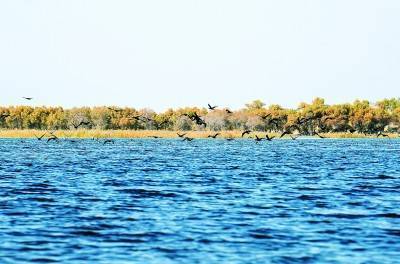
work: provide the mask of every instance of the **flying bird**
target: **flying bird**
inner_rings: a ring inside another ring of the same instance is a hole
[[[287,130],[285,130],[280,136],[280,138],[285,137],[283,136],[287,135],[291,133]]]
[[[322,122],[326,122],[328,120],[332,120],[336,117],[332,116],[325,116],[327,117],[323,117],[321,120]]]
[[[178,132],[177,134],[179,138],[183,138],[187,133],[179,134]]]
[[[271,140],[275,138],[275,136],[269,137],[268,133],[266,136],[266,140],[269,141],[273,141]]]
[[[234,113],[230,110],[228,109],[225,109],[226,113],[230,114]]]
[[[194,140],[194,138],[186,137],[185,138],[184,136],[183,141],[189,141],[189,142]]]
[[[140,117],[141,118],[140,114],[139,116],[129,116],[128,119],[133,119],[139,121],[141,121]]]
[[[156,123],[154,124],[157,130],[161,129],[161,128],[170,121],[167,120],[165,120],[160,123]]]
[[[60,139],[58,137],[53,134],[52,135],[52,136],[47,139],[47,142],[53,141],[57,141]]]
[[[110,110],[116,112],[121,112],[124,110],[122,109],[118,109],[110,107],[106,107]]]
[[[191,120],[196,122],[197,125],[204,125],[206,127],[207,125],[205,121],[204,121],[196,112],[192,115]]]
[[[255,136],[255,140],[257,143],[263,140],[265,138],[259,138],[256,134]]]
[[[214,110],[219,106],[211,106],[209,103],[208,106],[209,110]]]
[[[28,101],[34,99],[31,97],[22,97],[23,99],[28,100]]]
[[[390,138],[389,135],[382,133],[382,131],[379,131],[376,136],[377,138],[381,136],[384,137]]]
[[[40,140],[39,141],[43,139],[43,137],[47,134],[45,133],[39,137],[35,134],[35,137],[38,139],[36,140]]]
[[[246,130],[242,132],[241,137],[244,137],[244,135],[252,133],[251,132],[251,130]]]
[[[324,139],[325,137],[316,132],[314,132],[314,135],[317,135],[319,138]]]
[[[115,144],[115,141],[111,139],[106,139],[103,143],[103,145],[108,144],[106,143]]]
[[[264,120],[265,120],[271,116],[271,113],[270,113],[266,115],[259,115],[259,117],[263,119]]]
[[[208,135],[208,138],[214,138],[214,139],[219,135],[221,134],[219,133],[217,133],[213,135]]]
[[[93,123],[86,121],[82,121],[78,124],[75,124],[73,121],[72,125],[73,125],[75,129],[77,129],[81,126],[83,125],[88,126],[86,125],[90,125]]]

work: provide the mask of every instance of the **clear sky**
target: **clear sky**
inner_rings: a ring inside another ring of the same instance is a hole
[[[296,107],[300,101],[311,101],[315,96],[323,97],[330,103],[352,102],[356,97],[374,101],[384,97],[400,97],[400,0],[309,0],[250,0],[246,1],[224,0],[148,0],[138,1],[64,0],[2,0],[0,6],[0,105],[26,104],[21,97],[30,96],[35,98],[31,105],[60,105],[65,107],[103,105],[131,106],[138,108],[148,107],[160,111],[169,107],[192,106],[205,106],[208,102],[235,109],[254,99],[260,99],[268,104],[277,103],[287,107]]]

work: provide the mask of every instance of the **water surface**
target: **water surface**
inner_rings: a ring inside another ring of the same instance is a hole
[[[196,140],[192,142],[150,139],[116,140],[115,144],[106,145],[90,140],[64,141],[48,143],[31,140],[0,139],[0,263],[49,263],[54,262],[77,263],[339,263],[394,263],[400,259],[400,141],[371,139],[345,140],[279,140],[257,144],[250,140]]]

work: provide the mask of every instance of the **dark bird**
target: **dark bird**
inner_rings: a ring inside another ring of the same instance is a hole
[[[106,139],[105,141],[104,139],[103,145],[108,144],[106,143],[115,144],[115,141],[111,139]]]
[[[159,139],[161,137],[157,136],[149,136],[149,138]]]
[[[185,133],[181,134],[177,133],[178,137],[182,138],[188,133]]]
[[[189,142],[194,140],[194,138],[185,137],[184,136],[183,141],[189,141]]]
[[[72,125],[73,125],[75,129],[78,129],[80,126],[85,125],[85,126],[93,124],[90,122],[82,121],[78,124],[75,124],[73,121]]]
[[[133,119],[134,120],[141,121],[140,117],[141,118],[140,114],[139,116],[130,116],[127,118],[132,120]]]
[[[39,141],[43,139],[43,137],[47,134],[45,133],[39,137],[35,134],[35,137],[38,139],[36,140],[40,140]]]
[[[319,138],[324,139],[325,137],[316,132],[314,132],[314,135],[317,135]]]
[[[145,121],[149,122],[154,121],[153,119],[143,116],[139,117],[143,120],[141,121],[147,122]]]
[[[161,129],[161,128],[170,121],[167,120],[165,120],[159,123],[156,123],[154,124],[157,130]]]
[[[32,100],[34,98],[30,97],[22,97],[23,99],[28,100]]]
[[[266,140],[269,141],[273,141],[271,140],[275,138],[275,136],[269,137],[268,133],[266,136]]]
[[[285,135],[292,134],[287,130],[285,130],[280,136],[280,138],[284,137]]]
[[[221,134],[219,133],[217,133],[213,135],[208,135],[208,138],[214,138],[214,139],[219,135]]]
[[[382,131],[379,131],[376,136],[377,138],[381,136],[384,137],[390,138],[389,135],[382,133]]]
[[[323,117],[321,120],[322,122],[326,122],[326,121],[335,119],[335,117],[331,116],[325,116],[327,117]]]
[[[310,120],[314,118],[312,117],[308,117],[300,118],[298,117],[296,121],[297,124],[300,125],[304,123],[309,121]]]
[[[116,112],[121,112],[124,110],[122,109],[118,109],[110,107],[106,107],[110,110]]]
[[[228,109],[225,109],[226,113],[230,114],[234,113],[230,110]]]
[[[228,141],[233,141],[235,139],[231,137],[230,137],[225,139]]]
[[[269,124],[275,124],[273,125],[278,126],[279,118],[273,118],[269,120],[268,123]]]
[[[207,125],[205,121],[195,112],[192,116],[193,117],[189,117],[193,120],[192,121],[196,122],[197,125],[204,125],[206,127]]]
[[[211,106],[209,103],[208,106],[209,110],[214,110],[219,106]]]
[[[258,116],[264,120],[268,119],[271,115],[271,113],[270,113],[266,115],[260,115]]]
[[[52,135],[52,136],[47,139],[47,142],[53,141],[57,141],[60,139],[58,137],[53,134]]]
[[[295,140],[300,136],[296,135],[298,136],[294,136],[290,135],[290,138],[293,140]]]
[[[255,140],[257,143],[263,140],[265,138],[259,138],[256,134],[255,136]]]
[[[246,130],[242,132],[241,137],[244,137],[244,135],[252,133],[251,132],[251,130]]]

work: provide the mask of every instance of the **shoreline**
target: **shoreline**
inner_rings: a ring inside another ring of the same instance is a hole
[[[217,138],[242,138],[241,135],[242,131],[232,130],[234,131],[180,131],[158,130],[92,130],[80,129],[78,130],[60,130],[52,131],[58,138],[106,138],[146,138],[156,137],[165,138],[178,138],[177,133],[181,134],[186,133],[187,138],[188,137],[200,139],[201,138],[206,138],[210,135],[214,135],[216,133],[220,133]],[[47,134],[43,137],[50,137],[50,132],[43,130],[0,130],[0,138],[36,138],[36,136],[41,136],[45,133]],[[350,139],[365,138],[376,138],[376,135],[368,135],[353,133],[321,133],[322,136],[332,139],[342,139],[346,138]],[[250,138],[256,135],[263,137],[266,135],[279,137],[281,133],[268,133],[255,131],[250,134]],[[390,138],[399,138],[399,134],[389,133],[388,134]],[[316,136],[302,136],[300,137],[313,138],[319,138]],[[281,139],[291,139],[288,135]],[[249,138],[248,134],[243,138]]]

